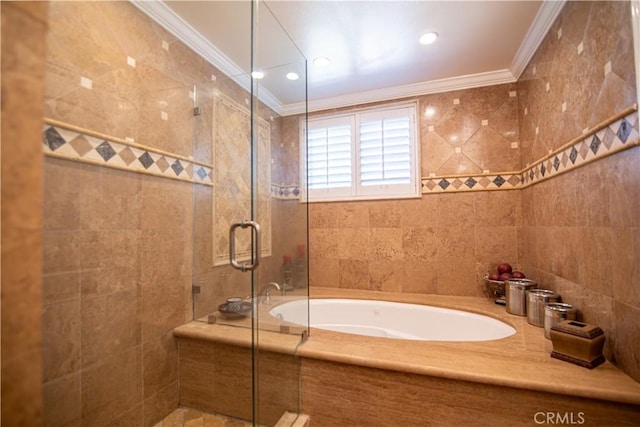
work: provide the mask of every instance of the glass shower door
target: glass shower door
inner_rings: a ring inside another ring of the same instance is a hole
[[[289,419],[295,419],[294,414],[301,412],[300,401],[299,359],[295,355],[298,345],[306,338],[307,324],[292,324],[281,321],[269,313],[272,307],[295,300],[308,301],[308,214],[306,200],[301,200],[299,158],[300,122],[306,118],[307,103],[306,60],[270,8],[269,2],[255,1],[252,61],[252,160],[255,179],[252,188],[252,219],[261,225],[261,265],[252,272],[252,281],[254,308],[253,322],[254,380],[254,419],[262,425],[273,425],[285,412],[289,412]],[[294,114],[283,116],[284,104],[296,106]],[[272,350],[277,341],[278,350]]]
[[[224,404],[216,405],[217,412],[252,421],[256,425],[275,425],[286,412],[297,414],[300,410],[299,367],[295,352],[307,329],[305,325],[285,324],[268,313],[272,306],[294,299],[308,299],[307,248],[307,204],[300,199],[299,154],[299,122],[306,116],[306,62],[265,2],[254,0],[238,2],[188,2],[202,8],[202,17],[218,17],[207,28],[218,31],[219,48],[237,65],[233,73],[216,73],[215,80],[198,82],[194,90],[194,159],[212,163],[212,187],[194,186],[194,221],[193,320],[234,327],[238,336],[249,337],[250,351],[238,352],[233,365],[238,367],[231,381],[241,383],[242,393],[225,393]],[[232,21],[235,16],[247,23],[246,30],[223,24]],[[297,104],[296,115],[283,116],[284,105]],[[233,308],[227,301],[231,298],[239,298],[240,308]],[[171,3],[178,9],[186,2]],[[271,343],[265,351],[264,342]]]

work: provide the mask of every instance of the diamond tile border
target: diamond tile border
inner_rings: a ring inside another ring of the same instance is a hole
[[[557,150],[520,171],[489,174],[434,176],[421,179],[421,194],[435,194],[476,191],[509,190],[524,188],[620,151],[640,145],[639,116],[635,105]],[[43,133],[43,147],[45,155],[79,161],[129,171],[213,186],[212,166],[112,137],[105,136],[64,123],[45,118]],[[298,200],[301,196],[300,185],[271,184],[271,197],[283,200]]]
[[[627,115],[592,131],[569,143],[542,159],[529,166],[522,171],[522,186],[526,187],[615,153],[635,146],[640,145],[639,132],[638,113],[635,111]]]
[[[271,184],[271,197],[282,200],[298,200],[302,197],[300,185],[285,185]]]
[[[146,174],[204,185],[213,186],[212,166],[208,164],[194,161],[185,157],[146,147],[113,137],[106,136],[61,122],[45,118],[45,124],[43,130],[43,153],[48,156],[78,161],[117,169]]]
[[[423,178],[421,182],[422,188],[422,194],[443,193],[477,191],[500,190],[512,190],[520,187],[521,181],[521,175],[518,171],[498,174],[486,174],[455,176],[440,176]]]
[[[459,192],[498,190],[512,190],[526,187],[623,150],[640,145],[637,105],[635,105],[595,127],[589,132],[569,142],[562,147],[530,165],[521,171],[489,174],[437,176],[426,177],[421,179],[422,194],[435,194]]]

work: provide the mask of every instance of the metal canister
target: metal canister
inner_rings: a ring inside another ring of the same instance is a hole
[[[577,309],[570,304],[566,303],[550,303],[545,305],[544,324],[544,334],[545,338],[550,339],[550,330],[555,324],[565,320],[576,320]]]
[[[539,289],[526,290],[527,298],[526,302],[527,306],[526,311],[527,313],[528,323],[540,327],[544,327],[544,318],[545,312],[544,308],[546,304],[558,302],[559,298],[558,294],[551,290]]]
[[[511,314],[522,316],[527,316],[526,307],[526,290],[537,288],[537,282],[529,279],[510,279],[505,282],[506,311]]]

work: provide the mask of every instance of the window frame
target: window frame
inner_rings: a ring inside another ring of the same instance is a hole
[[[421,197],[420,152],[420,144],[417,117],[417,102],[413,101],[366,108],[361,108],[335,113],[322,114],[301,118],[299,127],[300,131],[300,164],[301,200],[311,203],[318,202],[374,200],[417,198]],[[410,121],[409,126],[409,160],[410,176],[408,184],[391,184],[363,186],[360,181],[360,128],[362,116],[391,114],[400,110],[407,110]],[[342,121],[348,121],[352,124],[351,143],[351,172],[352,178],[350,187],[338,187],[323,189],[309,189],[307,185],[307,169],[308,165],[306,156],[307,146],[307,130],[313,122],[326,121]]]

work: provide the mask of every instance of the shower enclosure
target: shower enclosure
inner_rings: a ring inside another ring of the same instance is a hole
[[[242,417],[255,425],[274,425],[278,412],[299,412],[299,380],[295,349],[305,335],[306,326],[282,326],[268,311],[273,304],[292,298],[308,299],[307,248],[307,204],[300,199],[299,152],[299,123],[306,115],[306,61],[263,1],[90,2],[50,2],[43,144],[45,159],[43,258],[43,345],[45,418],[49,425],[104,425],[112,423],[152,426],[184,402],[181,396],[178,351],[173,329],[192,321],[249,335],[248,349],[233,362],[244,369],[231,373],[232,382],[245,384],[242,396],[232,396],[234,411],[218,406],[216,413]],[[265,341],[273,348],[274,335],[290,356],[273,365],[273,353],[265,350]],[[227,316],[224,304],[230,297],[241,297],[244,311]],[[198,375],[225,392],[224,375],[198,371]],[[284,115],[285,105],[297,104],[296,115]],[[287,378],[283,384],[266,379]]]
[[[166,2],[171,8],[189,18],[199,32],[208,34],[238,67],[228,71],[226,76],[217,76],[214,88],[196,87],[195,92],[213,94],[194,98],[194,158],[213,158],[212,187],[194,185],[194,265],[193,312],[195,321],[252,329],[252,352],[245,354],[245,366],[251,365],[251,372],[243,372],[246,385],[251,373],[252,403],[252,419],[258,424],[273,424],[275,415],[288,411],[299,412],[298,360],[294,357],[275,363],[261,351],[263,340],[272,340],[268,334],[291,335],[288,339],[278,338],[291,355],[306,335],[306,327],[289,326],[285,328],[268,311],[273,304],[291,299],[308,298],[307,205],[301,198],[299,168],[299,123],[306,115],[306,61],[264,1],[246,2]],[[295,117],[281,117],[277,112],[283,101],[304,106]],[[238,27],[228,27],[222,23],[236,21],[239,15],[252,30],[238,34]],[[262,372],[278,370],[286,387],[263,378]],[[229,297],[243,300],[240,312],[230,309],[226,302]],[[209,19],[214,16],[216,24],[212,26]],[[202,107],[202,101],[213,110]]]

